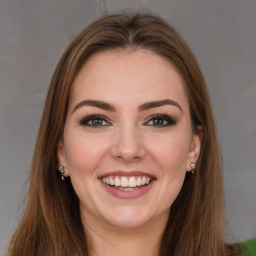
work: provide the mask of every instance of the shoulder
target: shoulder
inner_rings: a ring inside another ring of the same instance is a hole
[[[239,244],[238,243],[238,248],[241,256],[256,256],[256,238],[255,238],[248,240]]]

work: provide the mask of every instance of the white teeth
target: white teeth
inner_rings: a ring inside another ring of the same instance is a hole
[[[120,179],[117,177],[115,177],[115,186],[120,186],[121,182],[120,184]]]
[[[136,187],[137,184],[136,183],[135,177],[130,177],[129,182],[129,187]]]
[[[121,180],[121,187],[128,187],[129,185],[128,179],[126,177],[122,177]],[[117,185],[116,184],[116,186],[117,186]]]
[[[110,176],[110,185],[113,185],[111,186],[115,185],[115,182],[112,176]]]
[[[141,186],[141,177],[138,177],[137,182],[136,186],[137,184],[137,186]]]
[[[131,187],[126,188],[120,187],[116,187],[116,189],[124,191],[134,191],[135,189],[139,189],[137,188],[129,188]]]
[[[150,183],[151,180],[152,179],[147,176],[137,176],[139,177],[133,176],[129,177],[123,176],[108,176],[102,178],[103,183],[113,186],[117,187],[126,188],[134,188],[146,185]],[[133,191],[131,190],[124,190],[127,191]]]

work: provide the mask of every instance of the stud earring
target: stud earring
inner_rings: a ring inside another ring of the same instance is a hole
[[[192,162],[190,163],[191,171],[189,171],[193,174],[196,167],[194,162]]]
[[[66,167],[61,165],[58,167],[58,170],[61,176],[61,180],[64,181],[65,179],[65,175],[64,177],[65,172],[64,168]]]

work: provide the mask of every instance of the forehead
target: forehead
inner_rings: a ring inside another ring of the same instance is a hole
[[[88,60],[78,74],[72,86],[71,103],[90,98],[96,98],[99,100],[120,100],[121,102],[128,101],[132,99],[134,103],[136,100],[141,101],[160,100],[164,98],[174,98],[181,101],[185,104],[187,103],[187,97],[185,91],[185,83],[173,64],[164,58],[156,54],[149,50],[141,49],[130,51],[126,50],[120,51],[109,51],[95,54]]]

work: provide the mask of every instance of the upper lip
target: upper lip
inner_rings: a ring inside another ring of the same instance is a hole
[[[99,178],[101,178],[109,176],[124,176],[128,177],[135,176],[144,176],[152,178],[155,178],[155,176],[151,174],[145,172],[137,171],[128,171],[116,170],[118,171],[113,171],[105,173],[99,176]]]

